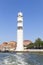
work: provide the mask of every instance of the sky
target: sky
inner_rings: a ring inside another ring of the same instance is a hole
[[[24,40],[31,40],[33,43],[35,40],[36,39],[39,37],[43,40],[43,0],[0,0],[0,44],[3,42],[8,41],[6,42],[12,41],[16,41],[17,39],[17,15],[19,11],[20,13],[20,10],[23,14],[23,19],[24,19],[23,23],[24,27],[23,25],[24,30],[23,28],[23,35],[24,33],[23,37],[24,35]]]

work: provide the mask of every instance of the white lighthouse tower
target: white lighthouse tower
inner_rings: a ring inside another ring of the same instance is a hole
[[[22,12],[19,12],[17,18],[17,44],[16,51],[23,51],[23,16]]]

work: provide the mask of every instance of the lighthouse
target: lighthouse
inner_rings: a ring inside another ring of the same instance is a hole
[[[19,12],[17,18],[17,44],[16,51],[23,51],[23,16],[22,12]]]

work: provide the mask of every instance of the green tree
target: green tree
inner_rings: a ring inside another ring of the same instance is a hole
[[[43,43],[41,39],[39,38],[35,40],[34,45],[36,48],[40,49],[42,47]]]
[[[27,49],[43,49],[43,41],[39,38],[37,38],[34,43],[32,43],[28,45],[27,44]]]

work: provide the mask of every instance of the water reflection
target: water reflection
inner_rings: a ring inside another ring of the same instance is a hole
[[[1,54],[0,55],[0,65],[43,65],[43,55],[36,54],[26,53],[3,53]]]

